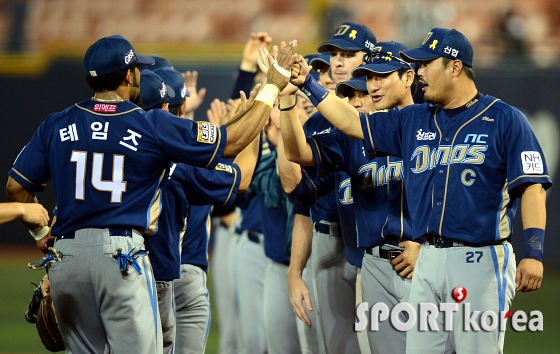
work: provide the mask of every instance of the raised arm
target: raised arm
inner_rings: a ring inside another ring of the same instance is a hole
[[[305,93],[323,116],[337,128],[350,137],[364,140],[359,114],[354,107],[344,100],[336,96],[316,82],[309,73],[310,68],[302,57],[298,56],[295,63],[292,67],[292,76],[290,82]]]
[[[234,157],[257,136],[265,124],[268,118],[274,102],[279,93],[289,82],[289,72],[286,76],[275,67],[273,65],[267,74],[267,81],[261,91],[257,95],[253,104],[249,110],[242,113],[227,124],[227,142],[223,157]],[[294,53],[298,42],[294,41],[283,47],[279,54],[277,59],[278,67],[281,71],[287,71],[294,62]]]
[[[284,142],[284,150],[286,157],[288,160],[303,166],[313,166],[315,163],[314,157],[311,148],[306,139],[304,131],[295,109],[281,111],[280,116],[281,121],[280,126]],[[280,106],[283,110],[287,107],[293,107],[296,103],[296,97],[295,92],[293,94],[280,96]]]
[[[260,139],[260,135],[256,135],[258,136],[244,149],[239,154],[234,160],[234,164],[238,165],[240,169],[241,173],[241,179],[239,187],[238,192],[243,192],[248,189],[251,183],[253,176],[258,160],[259,150],[261,142]]]

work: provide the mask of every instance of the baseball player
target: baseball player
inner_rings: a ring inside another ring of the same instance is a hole
[[[119,35],[101,38],[89,48],[85,56],[86,81],[95,93],[94,97],[47,117],[15,161],[6,187],[9,201],[33,202],[33,193],[41,191],[48,180],[52,178],[57,198],[57,219],[52,228],[52,235],[56,237],[54,246],[64,257],[50,266],[51,293],[67,350],[75,352],[133,352],[157,353],[162,351],[162,338],[156,301],[154,280],[144,247],[143,232],[149,234],[155,231],[159,202],[159,188],[165,166],[170,161],[179,161],[213,169],[222,155],[235,156],[255,137],[264,124],[278,91],[287,84],[287,78],[275,68],[267,77],[267,82],[249,111],[227,127],[216,128],[212,124],[178,119],[161,110],[143,111],[129,100],[139,98],[140,74],[136,64],[153,64],[153,59],[138,55],[127,40]],[[279,67],[288,67],[293,61],[295,42],[283,48],[278,57]],[[48,227],[30,231],[32,236],[43,244],[50,240]]]
[[[290,253],[291,235],[293,227],[293,219],[292,206],[282,188],[277,171],[276,152],[273,144],[265,141],[263,145],[261,160],[255,173],[251,187],[262,201],[266,208],[262,211],[264,242],[264,249],[267,260],[265,264],[265,274],[263,283],[263,304],[264,326],[267,353],[301,353],[301,349],[297,330],[296,319],[290,310],[290,306],[286,276],[290,260]],[[270,115],[280,115],[276,107]],[[266,135],[271,138],[270,132]]]
[[[432,28],[419,48],[401,51],[402,59],[421,63],[418,74],[423,87],[425,104],[408,106],[400,110],[379,111],[368,115],[358,115],[347,105],[310,80],[304,81],[299,77],[291,81],[308,92],[315,105],[337,127],[350,136],[364,140],[368,153],[374,155],[384,153],[403,158],[404,176],[407,187],[407,199],[414,227],[414,237],[423,237],[424,243],[420,251],[411,287],[409,302],[416,310],[420,303],[454,303],[453,290],[460,285],[468,290],[467,305],[459,306],[452,320],[454,331],[444,331],[444,314],[437,314],[436,323],[439,330],[419,331],[416,325],[407,333],[407,353],[461,352],[494,353],[503,351],[504,334],[497,328],[492,331],[462,331],[466,316],[481,324],[476,312],[491,311],[499,315],[510,308],[515,291],[534,291],[540,287],[542,279],[542,244],[546,220],[545,191],[552,185],[540,146],[526,118],[521,111],[494,97],[479,93],[474,83],[473,51],[468,39],[456,29]],[[512,222],[520,199],[525,241],[525,253],[517,268],[509,239],[512,233]]]
[[[295,229],[292,247],[292,257],[290,270],[288,276],[291,304],[299,304],[303,301],[310,305],[307,309],[317,311],[318,321],[317,326],[320,352],[358,352],[358,342],[352,327],[354,320],[353,312],[355,304],[355,267],[353,276],[346,268],[347,264],[344,255],[344,247],[336,203],[335,195],[332,193],[318,200],[311,213],[314,226],[312,242],[301,238],[304,234]],[[376,41],[374,34],[365,26],[356,23],[346,22],[339,26],[329,41],[319,44],[318,52],[330,52],[330,69],[335,83],[346,81],[351,78],[351,71],[362,63],[363,54],[371,51]],[[309,136],[319,133],[329,131],[332,127],[320,114],[309,118],[304,127],[305,135]],[[308,296],[308,287],[301,277],[306,260],[310,252],[315,283],[315,293],[316,299],[311,306]],[[280,107],[290,107],[294,105],[293,96],[280,96]],[[334,293],[331,289],[338,289]]]
[[[209,234],[209,222],[210,203],[228,207],[232,205],[239,190],[243,191],[248,188],[258,157],[258,141],[254,141],[238,155],[232,165],[218,164],[213,171],[183,164],[171,164],[167,178],[162,185],[162,209],[158,231],[146,243],[146,248],[149,252],[157,287],[159,308],[162,325],[164,353],[172,352],[181,353],[204,352],[210,321],[210,306],[206,284],[205,272],[208,268],[207,254]],[[175,76],[175,80],[170,80],[174,86],[165,85],[158,75],[148,70],[141,70],[141,95],[145,110],[160,108],[166,109],[168,104],[167,91],[174,97],[174,92],[182,90],[185,85],[179,73],[171,69],[166,77]]]
[[[411,277],[420,244],[412,241],[412,225],[404,195],[404,183],[402,173],[402,160],[390,157],[367,158],[363,141],[349,138],[338,130],[334,130],[328,133],[316,135],[308,139],[305,145],[292,141],[284,146],[304,146],[301,150],[287,149],[286,154],[289,159],[300,164],[316,168],[308,170],[309,174],[319,178],[332,171],[345,171],[351,176],[347,184],[351,186],[357,232],[357,245],[364,248],[361,277],[362,300],[372,304],[382,302],[392,307],[403,301],[407,301],[411,282],[406,277]],[[376,44],[367,64],[353,70],[353,76],[362,77],[337,85],[338,97],[350,94],[349,101],[358,112],[367,114],[372,111],[395,107],[404,107],[413,103],[412,97],[416,87],[415,74],[410,64],[391,54],[407,48],[403,45],[395,42],[381,42]],[[398,331],[388,322],[381,324],[378,331],[368,333],[369,349],[361,352],[405,352],[406,332]],[[356,95],[363,99],[364,90],[369,101],[364,107]],[[394,261],[399,274],[393,269],[391,261],[402,253],[402,257]],[[298,129],[297,123],[293,118],[285,123],[291,122],[291,126]],[[297,135],[290,132],[289,136],[304,138],[301,130]],[[353,86],[360,89],[349,92]],[[403,315],[401,321],[407,320]]]

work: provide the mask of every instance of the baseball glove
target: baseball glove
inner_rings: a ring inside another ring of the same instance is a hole
[[[31,299],[29,301],[27,310],[25,313],[25,318],[27,322],[31,323],[35,323],[40,304],[42,299],[43,299],[43,295],[41,289],[41,285],[43,282],[42,279],[39,285],[31,283],[37,287],[33,291]]]
[[[58,326],[58,322],[56,318],[56,315],[51,296],[48,293],[41,301],[36,319],[36,326],[43,345],[51,352],[56,352],[65,350],[64,342]]]

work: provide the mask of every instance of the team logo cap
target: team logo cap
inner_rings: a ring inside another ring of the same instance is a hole
[[[343,82],[338,83],[336,87],[335,92],[338,97],[344,98],[349,96],[351,90],[355,90],[365,92],[367,92],[367,82],[366,77],[362,77],[358,78],[354,78],[350,80]]]
[[[434,59],[440,57],[445,57],[453,60],[458,59],[467,67],[472,68],[473,56],[473,50],[471,45],[467,38],[461,33],[455,29],[437,28],[433,28],[426,37],[419,48],[406,50],[402,51],[400,54],[403,59],[407,61],[418,61]]]
[[[323,43],[318,46],[318,52],[326,52],[330,51],[335,47],[343,50],[352,51],[362,51],[371,52],[376,44],[376,38],[372,31],[367,27],[361,24],[350,22],[346,22],[339,26],[329,41]]]
[[[167,98],[171,99],[175,97],[175,90],[170,86],[166,85],[161,77],[155,73],[146,69],[141,70],[140,91],[142,101],[144,105],[144,110],[149,110],[153,108],[160,108]]]
[[[134,63],[151,65],[154,64],[154,59],[146,56],[138,55],[128,40],[119,35],[101,38],[87,49],[84,59],[84,64],[87,76],[93,77],[106,75],[125,68],[129,65]]]
[[[390,42],[381,42],[377,43],[372,52],[364,54],[364,63],[353,70],[351,75],[354,77],[359,77],[366,76],[368,72],[372,72],[382,74],[389,73],[401,69],[414,70],[413,66],[409,63],[400,58],[399,53],[404,50],[408,49],[405,45],[397,42],[392,41]]]
[[[154,72],[160,76],[166,84],[173,88],[175,92],[175,97],[170,99],[169,105],[173,107],[182,104],[185,99],[190,96],[190,95],[186,88],[183,77],[180,72],[171,68],[165,67],[154,70]]]

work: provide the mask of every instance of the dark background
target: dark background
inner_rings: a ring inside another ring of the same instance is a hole
[[[44,118],[50,113],[62,110],[72,104],[93,96],[83,78],[83,68],[81,60],[59,60],[53,62],[45,72],[38,76],[0,76],[0,105],[1,109],[0,140],[1,145],[0,168],[3,174],[0,184],[4,185],[7,179],[7,173],[18,153],[27,142]],[[557,84],[560,80],[560,71],[521,68],[515,69],[500,69],[476,71],[476,83],[480,91],[498,97],[522,110],[528,117],[543,147],[549,166],[551,176],[555,179],[560,153],[560,97],[557,90]],[[214,98],[225,100],[229,97],[233,80],[238,63],[215,64],[193,63],[173,63],[178,71],[197,70],[199,74],[198,88],[205,87],[208,91],[204,103],[195,113],[195,119],[206,119],[206,111]],[[557,212],[560,206],[560,197],[553,186],[547,193],[547,232],[545,252],[545,263],[560,268],[560,257],[556,257],[556,250],[560,249],[560,239],[556,236],[560,230],[560,219]],[[34,241],[18,221],[0,226],[0,236],[3,244],[22,244],[33,245]],[[515,223],[513,243],[519,260],[523,254],[523,235],[518,211]],[[44,192],[38,195],[39,200],[48,210],[52,210],[55,204],[54,192],[50,183]],[[6,201],[5,193],[0,192],[0,201]]]

